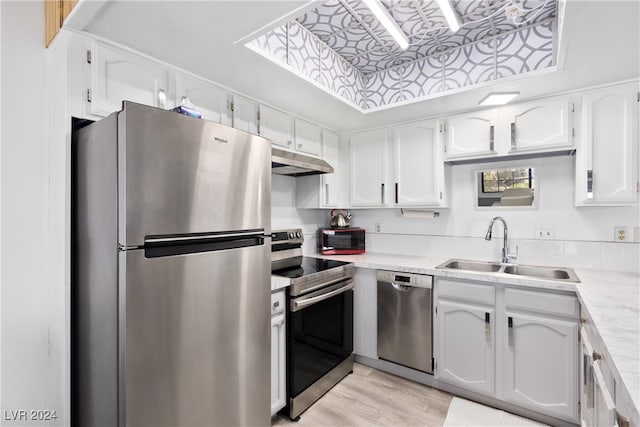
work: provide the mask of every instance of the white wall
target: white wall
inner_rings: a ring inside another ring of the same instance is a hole
[[[61,409],[49,407],[48,384],[50,380],[48,362],[48,306],[49,302],[47,266],[48,224],[48,140],[45,130],[46,112],[46,56],[44,46],[44,8],[42,2],[16,2],[0,1],[2,111],[1,203],[2,207],[1,276],[1,366],[2,410]],[[15,425],[36,425],[42,422],[23,422]],[[4,421],[5,425],[15,424]]]

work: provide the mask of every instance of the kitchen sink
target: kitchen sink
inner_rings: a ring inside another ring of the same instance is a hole
[[[438,269],[445,269],[454,270],[504,274],[541,279],[571,282],[581,282],[573,270],[569,268],[555,267],[532,266],[526,265],[504,264],[493,262],[467,260],[457,259],[451,259],[435,267]]]
[[[447,269],[464,270],[470,271],[489,272],[498,272],[502,266],[498,263],[480,261],[458,260],[450,260],[436,267],[437,268]]]
[[[503,273],[509,274],[547,279],[568,281],[579,282],[579,281],[572,269],[565,268],[543,267],[539,267],[520,265],[508,265],[504,267]]]

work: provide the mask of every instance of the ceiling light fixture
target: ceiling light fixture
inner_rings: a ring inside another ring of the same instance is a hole
[[[409,45],[409,40],[396,21],[392,17],[383,5],[380,0],[363,0],[363,2],[370,10],[393,38],[402,50],[406,50]]]
[[[498,92],[494,93],[490,93],[482,99],[478,104],[486,106],[493,105],[503,105],[509,102],[517,96],[519,95],[519,92]]]
[[[453,33],[457,32],[460,28],[460,24],[456,13],[453,9],[449,0],[436,0],[450,28]]]

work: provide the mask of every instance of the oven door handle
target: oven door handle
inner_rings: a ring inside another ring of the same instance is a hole
[[[296,300],[291,300],[291,311],[294,312],[298,311],[306,307],[330,298],[341,293],[343,293],[354,288],[354,279],[350,278],[344,286],[324,294],[319,295],[312,297],[304,298],[300,298]]]

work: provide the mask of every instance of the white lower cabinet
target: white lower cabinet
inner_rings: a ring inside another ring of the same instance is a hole
[[[494,395],[495,336],[494,313],[493,309],[470,304],[440,300],[438,304],[438,314],[436,356],[438,378],[467,389],[481,392],[490,395]]]
[[[507,312],[505,358],[504,375],[504,392],[506,401],[536,410],[546,414],[574,420],[577,412],[577,360],[578,326],[576,322],[553,319],[541,316]]]
[[[441,381],[547,415],[573,422],[578,421],[578,344],[578,328],[579,308],[577,298],[569,294],[509,287],[504,285],[462,280],[437,279],[435,287],[436,303],[434,336],[436,363],[435,378]]]
[[[285,300],[284,289],[271,294],[271,416],[275,415],[278,411],[284,407],[286,403],[286,387],[285,383],[286,379],[285,365],[286,359],[286,325]]]
[[[580,331],[581,349],[580,402],[580,424],[584,427],[624,427],[640,425],[640,420],[628,393],[621,390],[622,379],[611,368],[609,357],[604,351],[604,344],[600,337],[593,331],[592,322],[587,313],[583,311]]]

